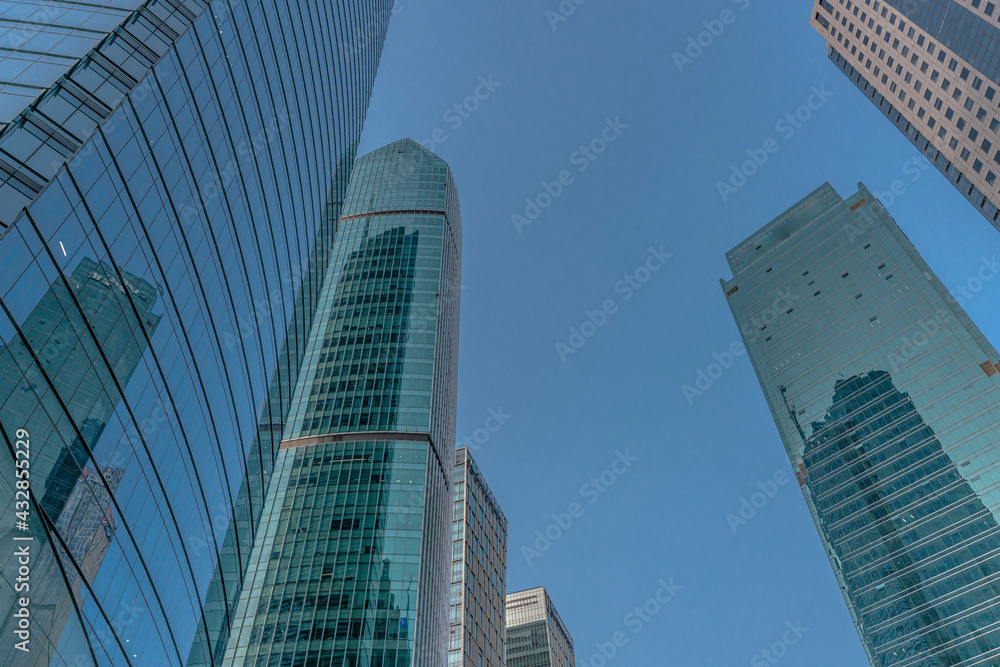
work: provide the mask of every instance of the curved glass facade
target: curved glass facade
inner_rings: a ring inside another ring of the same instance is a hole
[[[875,197],[863,185],[845,201],[826,183],[727,254],[735,278],[722,283],[776,424],[871,664],[875,667],[930,667],[988,665],[1000,663],[1000,616],[995,602],[1000,594],[1000,428],[995,417],[1000,398],[1000,356],[933,273]]]
[[[409,138],[383,147],[359,159],[353,172],[313,328],[268,495],[264,521],[253,548],[248,584],[240,599],[225,665],[336,664],[353,667],[439,667],[446,664],[449,546],[456,407],[459,294],[461,262],[461,219],[456,188],[447,164]]]
[[[313,320],[392,4],[390,0],[327,0],[304,4],[259,0],[152,0],[109,4],[121,23],[104,22],[89,49],[0,130],[0,435],[0,485],[4,522],[0,529],[0,632],[10,638],[17,627],[19,544],[13,538],[30,536],[30,653],[0,644],[3,665],[209,665],[221,662]],[[15,463],[25,433],[30,444],[29,530],[16,526]],[[60,21],[84,21],[78,15],[53,17],[37,33],[59,34]]]

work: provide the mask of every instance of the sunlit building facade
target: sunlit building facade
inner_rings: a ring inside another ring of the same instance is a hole
[[[454,486],[454,520],[452,528],[452,551],[450,605],[449,667],[504,667],[506,638],[505,601],[507,520],[467,447],[456,450]]]
[[[572,638],[545,589],[541,587],[508,594],[506,599],[507,621],[507,667],[575,667],[575,656]]]
[[[0,512],[12,522],[0,527],[0,622],[5,637],[14,639],[9,613],[15,603],[12,532],[33,535],[30,653],[0,644],[0,665],[214,665],[222,658],[315,312],[392,5],[391,0],[325,0],[303,4],[271,1],[131,0],[44,3],[0,0],[0,357]],[[29,531],[15,529],[15,443],[20,429],[30,433],[31,494]]]
[[[934,667],[1000,664],[1000,431],[995,412],[1000,400],[1000,356],[926,264],[897,225],[864,186],[844,200],[827,183],[727,253],[734,277],[722,285],[799,483],[868,656],[873,667]]]
[[[456,188],[448,164],[408,138],[362,156],[354,168],[288,422],[285,427],[261,525],[250,558],[249,578],[240,600],[224,665],[336,664],[355,667],[439,667],[447,663],[448,595],[452,516],[461,250],[461,218]]]
[[[830,59],[926,157],[995,226],[1000,229],[1000,61],[1000,5],[984,0],[815,0],[810,23],[827,42]]]

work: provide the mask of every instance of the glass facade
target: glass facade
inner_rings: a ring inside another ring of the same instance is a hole
[[[447,164],[409,138],[386,146],[360,158],[354,168],[298,383],[278,456],[263,521],[252,551],[248,586],[242,592],[224,665],[337,664],[353,667],[441,666],[447,655],[448,564],[456,401],[459,294],[461,263],[461,219],[456,188]]]
[[[505,618],[506,543],[507,525],[506,518],[467,448],[461,448],[456,451],[454,495],[450,605],[449,667],[501,667],[505,666],[506,623]]]
[[[575,667],[575,658],[572,638],[544,588],[538,588],[508,594],[506,600],[507,622],[507,667]]]
[[[1,0],[0,5],[0,131],[12,119],[126,19],[141,4],[141,0],[103,0],[96,2],[44,2],[40,0]]]
[[[978,0],[862,0],[815,0],[811,25],[827,40],[830,59],[986,218],[1000,230],[1000,80],[1000,10],[995,3]]]
[[[0,70],[19,87],[0,89],[0,436],[0,496],[6,524],[0,528],[0,632],[13,637],[15,535],[32,535],[30,654],[0,645],[0,665],[218,665],[243,581],[319,298],[391,7],[391,0],[340,0],[309,3],[149,0],[142,2],[0,2]],[[30,434],[30,530],[15,528],[15,460],[19,429]],[[35,91],[25,105],[23,90]]]
[[[1000,400],[1000,356],[931,271],[895,223],[865,187],[844,201],[827,183],[728,253],[734,279],[722,283],[784,445],[873,667],[986,665],[1000,663],[1000,528],[1000,431],[994,411]]]

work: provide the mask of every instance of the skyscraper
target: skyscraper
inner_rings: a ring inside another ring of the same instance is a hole
[[[506,551],[507,520],[468,449],[463,447],[457,450],[454,483],[454,521],[452,529],[452,553],[450,611],[449,667],[504,667],[506,635],[505,611]]]
[[[241,597],[224,665],[287,664],[340,664],[361,667],[438,667],[447,661],[448,572],[452,518],[461,246],[461,219],[457,193],[448,164],[409,138],[390,144],[360,158],[354,168],[288,422],[285,427],[261,525],[251,553],[250,580]]]
[[[1000,229],[1000,61],[1000,10],[996,3],[970,0],[815,0],[810,24],[827,40],[830,60],[875,104],[993,225]]]
[[[872,666],[988,665],[1000,662],[1000,487],[1000,431],[995,412],[1000,400],[1000,356],[933,273],[881,205],[864,186],[844,201],[827,183],[727,253],[734,278],[722,284],[777,427]]]
[[[507,667],[575,667],[575,658],[572,638],[544,588],[540,587],[508,594],[506,599],[507,617]]]
[[[0,405],[0,494],[3,516],[14,518],[14,442],[19,428],[31,434],[33,566],[56,572],[31,597],[31,653],[0,657],[3,664],[218,664],[224,649],[310,329],[392,5],[391,0],[323,0],[306,4],[260,0],[124,0],[113,2],[3,3],[0,42]],[[0,579],[0,609],[15,595],[9,568]],[[0,561],[7,565],[11,540],[0,543]]]

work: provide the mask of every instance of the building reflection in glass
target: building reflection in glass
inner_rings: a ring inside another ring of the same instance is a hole
[[[879,370],[836,382],[831,406],[823,420],[812,423],[812,435],[806,440],[804,458],[809,489],[867,635],[881,665],[957,665],[973,658],[1000,653],[1000,610],[995,604],[1000,595],[1000,530],[993,516],[959,472],[909,398],[894,386],[890,373]]]

